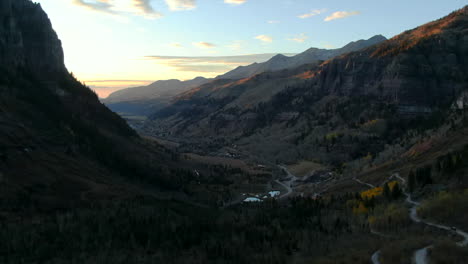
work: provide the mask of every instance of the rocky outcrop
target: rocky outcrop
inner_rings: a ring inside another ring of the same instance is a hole
[[[44,80],[48,80],[55,78],[58,73],[67,73],[66,69],[64,65],[64,57],[61,43],[52,27],[51,23],[47,15],[42,9],[40,4],[29,1],[1,0],[0,17],[0,67],[6,67],[10,69],[20,68],[25,69],[37,77]]]

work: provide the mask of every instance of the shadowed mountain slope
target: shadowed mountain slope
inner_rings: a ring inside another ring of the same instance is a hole
[[[2,206],[5,211],[29,208],[45,210],[70,207],[102,198],[124,197],[128,195],[136,195],[136,191],[124,182],[154,183],[163,188],[174,188],[171,170],[172,154],[167,150],[155,144],[145,142],[128,126],[124,120],[100,103],[95,93],[75,79],[65,68],[61,42],[52,28],[51,23],[39,4],[26,0],[2,1],[0,11],[0,93],[0,182]]]

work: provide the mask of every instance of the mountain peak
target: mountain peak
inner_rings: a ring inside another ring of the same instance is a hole
[[[380,42],[388,40],[386,37],[380,34],[379,34],[377,35],[376,35],[372,37],[369,39],[367,40],[370,41],[378,41]]]
[[[278,54],[274,56],[269,60],[282,60],[286,58],[288,58],[288,57],[282,54]]]

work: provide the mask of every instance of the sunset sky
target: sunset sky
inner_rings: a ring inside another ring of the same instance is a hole
[[[128,87],[146,84],[154,81],[175,78],[185,80],[198,76],[213,77],[241,65],[264,61],[278,53],[299,53],[311,47],[326,48],[338,48],[352,41],[371,37],[379,33],[389,38],[403,31],[444,16],[466,4],[466,0],[361,0],[357,1],[343,0],[320,1],[316,0],[34,0],[41,4],[51,19],[54,27],[63,43],[67,68],[88,85],[95,89],[101,97],[106,97],[110,92]]]

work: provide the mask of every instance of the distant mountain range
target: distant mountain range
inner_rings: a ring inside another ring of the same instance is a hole
[[[350,43],[339,49],[325,49],[311,48],[297,55],[290,57],[279,54],[275,56],[266,62],[262,63],[256,63],[246,66],[241,66],[235,69],[217,77],[217,79],[240,79],[249,77],[261,73],[271,71],[277,71],[285,69],[292,69],[299,66],[323,60],[323,61],[343,54],[359,50],[379,43],[388,39],[381,35],[377,35],[367,40],[361,40]]]
[[[169,105],[172,99],[177,95],[181,94],[199,86],[209,83],[213,79],[207,79],[202,77],[198,77],[192,80],[186,81],[173,80],[157,81],[147,86],[123,89],[110,94],[108,98],[102,100],[109,108],[118,113],[127,115],[146,116],[157,111],[162,108]],[[305,64],[317,63],[346,53],[359,50],[363,48],[371,46],[386,40],[384,36],[378,35],[366,40],[361,40],[352,42],[341,48],[329,50],[325,49],[311,48],[302,53],[290,57],[279,54],[264,63],[254,63],[248,66],[241,66],[222,75],[215,77],[213,86],[220,80],[234,80],[251,77],[264,72],[276,71],[286,69],[293,69]]]
[[[210,81],[211,80],[202,77],[198,77],[188,81],[182,81],[174,79],[157,81],[147,86],[123,89],[110,94],[106,99],[102,99],[101,101],[114,111],[118,113],[132,114],[135,115],[148,115],[170,104],[173,97],[179,94]]]

